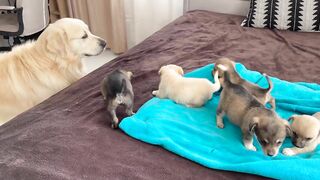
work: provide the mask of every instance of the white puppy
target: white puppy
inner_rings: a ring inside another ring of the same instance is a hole
[[[188,107],[200,107],[204,105],[208,100],[212,98],[213,93],[219,90],[221,86],[218,78],[218,73],[214,75],[215,82],[214,84],[207,79],[203,78],[189,78],[183,77],[184,72],[182,68],[176,65],[171,64],[161,67],[159,71],[161,78],[159,86],[159,90],[154,91],[151,93],[159,98],[169,98],[177,103],[185,105]]]
[[[317,147],[320,142],[320,111],[312,116],[306,115],[295,115],[293,116],[288,119],[292,121],[291,127],[292,131],[292,143],[297,147],[287,148],[283,149],[283,154],[290,156],[313,151]]]
[[[4,123],[20,113],[30,108],[76,81],[84,76],[83,66],[81,61],[81,57],[101,54],[106,45],[105,41],[98,37],[93,35],[89,30],[87,25],[82,20],[68,18],[64,18],[48,26],[45,30],[39,37],[37,41],[29,42],[16,47],[10,52],[0,54],[0,80],[1,84],[0,93],[0,125]]]

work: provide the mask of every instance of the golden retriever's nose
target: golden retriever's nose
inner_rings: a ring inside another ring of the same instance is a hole
[[[104,48],[104,46],[105,48],[107,44],[106,41],[105,41],[101,39],[99,39],[99,45]]]

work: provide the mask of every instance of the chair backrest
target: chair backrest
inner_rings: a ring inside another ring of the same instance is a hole
[[[15,2],[15,0],[0,0],[0,5],[3,6],[14,6]]]
[[[48,0],[16,0],[16,7],[22,7],[23,9],[23,13],[22,17],[23,17],[24,30],[21,36],[26,36],[39,32],[45,28],[49,23],[49,13]]]

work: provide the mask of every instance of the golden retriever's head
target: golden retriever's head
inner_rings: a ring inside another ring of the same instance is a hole
[[[183,69],[179,66],[172,64],[168,64],[170,65],[162,66],[159,71],[159,75],[161,75],[167,71],[173,71],[181,75],[181,76],[185,74],[184,73]]]
[[[78,19],[68,18],[63,18],[48,26],[45,30],[40,36],[37,43],[39,43],[48,51],[52,53],[57,54],[61,56],[76,55],[81,57],[86,56],[92,56],[100,54],[106,46],[106,42],[102,39],[92,34],[89,30],[88,26],[82,21]]]

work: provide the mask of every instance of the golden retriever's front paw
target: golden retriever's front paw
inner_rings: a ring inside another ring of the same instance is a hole
[[[283,154],[287,156],[291,156],[295,155],[295,152],[290,148],[284,148],[282,152]]]

